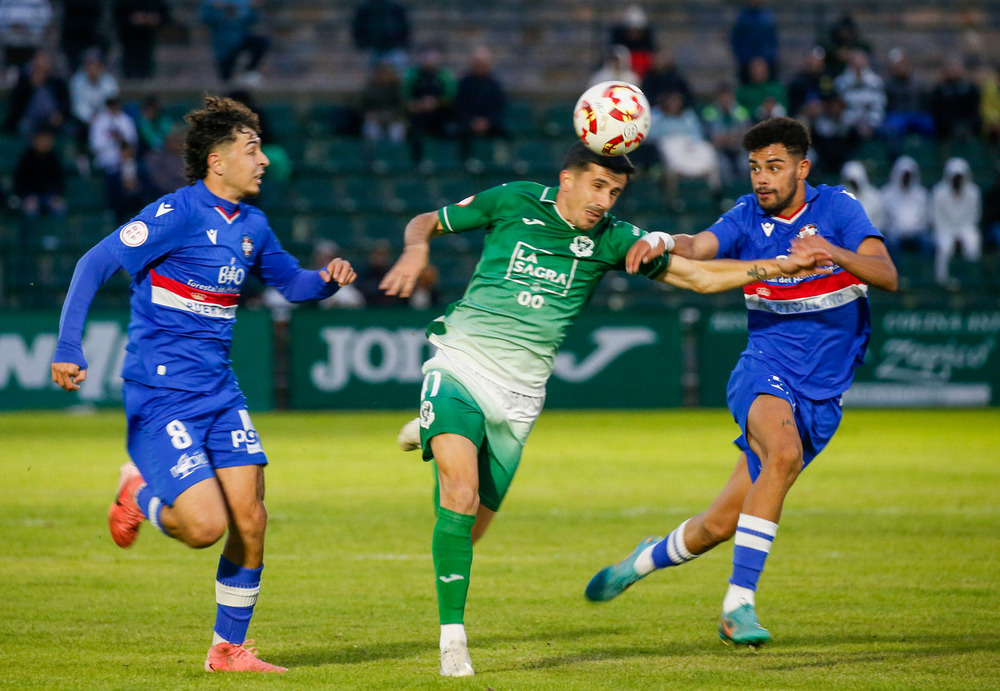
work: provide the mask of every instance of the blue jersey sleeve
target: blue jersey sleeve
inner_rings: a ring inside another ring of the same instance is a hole
[[[862,242],[869,237],[883,238],[882,234],[871,222],[859,201],[851,193],[844,189],[839,189],[831,200],[834,206],[832,216],[840,221],[839,226],[840,238],[826,238],[848,250],[856,251]]]
[[[122,267],[115,257],[110,254],[102,241],[82,257],[77,264],[64,302],[60,320],[58,341],[52,362],[70,362],[78,365],[82,369],[87,369],[88,365],[83,353],[81,344],[84,325],[89,308],[98,289],[115,273]]]
[[[168,195],[146,207],[133,219],[105,238],[101,243],[129,274],[133,276],[177,248],[183,237],[188,211],[179,195]]]
[[[743,229],[745,224],[743,218],[747,209],[747,202],[742,200],[720,217],[708,230],[716,236],[718,240],[717,258],[739,258],[738,251],[744,237]]]
[[[275,287],[288,301],[297,302],[323,299],[335,293],[339,287],[335,281],[325,282],[318,271],[304,270],[293,256],[283,249],[272,230],[268,228],[263,239],[263,244],[253,271],[265,284]]]

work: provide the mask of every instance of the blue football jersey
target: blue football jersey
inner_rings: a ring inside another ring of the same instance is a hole
[[[250,272],[294,301],[321,299],[336,291],[337,282],[325,283],[317,271],[305,271],[281,246],[262,211],[249,204],[229,202],[213,195],[201,181],[160,198],[95,246],[78,265],[63,310],[55,361],[74,362],[86,367],[80,345],[83,323],[94,292],[119,267],[131,274],[129,340],[122,373],[123,378],[150,386],[190,391],[212,391],[232,377],[229,353],[239,297]]]
[[[856,366],[863,362],[870,334],[870,321],[867,284],[837,266],[832,274],[793,278],[776,278],[749,284],[743,288],[748,314],[749,341],[744,356],[762,359],[774,371],[782,374],[798,394],[816,400],[837,397],[849,388]],[[883,237],[870,221],[856,198],[842,187],[819,186],[814,188],[806,184],[806,204],[790,218],[772,216],[762,210],[753,194],[745,195],[709,229],[719,240],[718,257],[750,260],[790,254],[792,240],[799,235],[818,234],[834,245],[854,252],[867,237]]]

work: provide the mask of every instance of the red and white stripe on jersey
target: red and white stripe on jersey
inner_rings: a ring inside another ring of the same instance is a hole
[[[239,293],[228,293],[196,289],[150,270],[150,275],[152,288],[151,303],[158,305],[186,311],[208,317],[224,319],[235,319]]]
[[[744,286],[745,301],[748,309],[764,311],[781,314],[796,314],[820,311],[840,307],[868,295],[868,285],[844,270],[833,274],[785,285],[759,282]]]

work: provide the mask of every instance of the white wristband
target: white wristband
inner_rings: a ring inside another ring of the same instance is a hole
[[[650,247],[655,249],[659,241],[663,242],[665,248],[665,252],[669,252],[674,248],[675,244],[674,238],[668,233],[658,231],[654,231],[642,236],[641,240],[646,241],[650,246]]]

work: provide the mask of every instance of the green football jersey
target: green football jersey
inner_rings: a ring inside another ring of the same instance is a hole
[[[462,298],[449,306],[445,315],[429,325],[428,336],[433,344],[460,357],[484,376],[518,393],[540,396],[553,369],[555,355],[568,328],[589,301],[604,274],[613,269],[623,270],[627,251],[646,231],[609,215],[588,232],[581,231],[567,222],[556,208],[556,188],[529,182],[515,182],[495,187],[438,210],[438,217],[446,232],[456,233],[484,227],[487,232],[481,257]],[[667,268],[667,255],[643,266],[642,273],[655,278]]]

